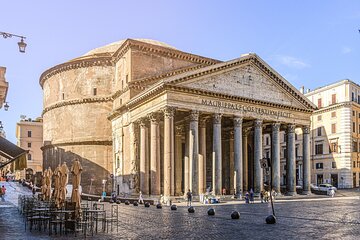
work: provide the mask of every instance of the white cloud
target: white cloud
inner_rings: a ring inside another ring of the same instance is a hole
[[[352,49],[348,47],[344,46],[344,48],[343,46],[341,51],[343,54],[347,54],[353,51],[352,50]]]
[[[291,56],[281,55],[277,55],[276,57],[277,61],[278,61],[282,64],[286,66],[294,68],[301,69],[305,68],[310,67],[310,65],[301,60]]]

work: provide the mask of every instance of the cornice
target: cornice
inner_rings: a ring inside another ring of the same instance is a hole
[[[112,101],[112,98],[110,97],[96,97],[98,98],[92,97],[94,98],[89,98],[77,99],[65,101],[59,102],[43,109],[42,115],[51,110],[62,107],[72,105],[84,104],[93,103],[99,103]]]
[[[354,102],[350,101],[346,101],[348,102],[345,102],[334,104],[324,108],[322,108],[318,110],[313,112],[314,114],[318,114],[331,111],[335,110],[342,107],[352,107],[350,106],[354,104]]]
[[[49,144],[41,147],[42,150],[57,147],[66,146],[83,145],[99,145],[110,146],[112,145],[112,141],[110,140],[92,140],[88,141],[79,141],[65,142],[61,142],[53,144]]]
[[[104,57],[100,57],[96,56],[95,57],[83,59],[77,59],[66,62],[55,66],[45,71],[40,77],[39,84],[40,82],[41,87],[43,87],[44,82],[51,77],[62,72],[74,69],[82,68],[86,67],[103,66],[113,66],[112,58],[108,56]]]

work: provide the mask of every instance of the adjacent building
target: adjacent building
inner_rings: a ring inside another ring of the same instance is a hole
[[[16,131],[17,145],[23,149],[27,150],[26,161],[26,166],[27,166],[24,170],[16,171],[15,173],[17,179],[22,179],[31,180],[35,182],[36,173],[40,174],[43,170],[43,156],[41,148],[43,145],[43,123],[42,118],[37,118],[34,120],[29,118],[27,119],[22,119],[17,123],[16,127]]]
[[[316,89],[305,94],[307,98],[317,105],[318,108],[311,117],[311,148],[312,170],[312,182],[316,184],[325,183],[330,183],[341,188],[360,187],[360,86],[350,80],[343,80],[338,82],[322,87]]]
[[[302,164],[301,179],[305,192],[310,190],[310,151],[310,116],[317,107],[256,54],[246,54],[236,59],[225,62],[181,51],[167,44],[147,39],[127,39],[95,49],[82,56],[51,68],[42,74],[40,81],[44,94],[44,144],[43,148],[44,168],[50,167],[54,168],[64,161],[70,166],[75,158],[79,158],[84,168],[82,182],[84,192],[104,190],[129,193],[141,191],[145,194],[170,196],[181,195],[190,188],[196,196],[210,187],[218,195],[225,189],[227,193],[240,193],[251,188],[258,194],[263,188],[264,182],[269,180],[258,161],[263,158],[263,134],[270,134],[272,139],[270,155],[273,162],[273,185],[278,192],[282,180],[286,185],[286,191],[292,195],[296,193],[296,152],[297,140],[295,132],[300,131],[305,136],[302,140]],[[283,153],[286,157],[287,173],[283,181],[281,173],[281,158]],[[286,132],[286,142],[282,140],[281,130]],[[288,151],[282,151],[283,144]]]

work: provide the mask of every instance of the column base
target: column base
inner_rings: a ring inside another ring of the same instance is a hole
[[[284,195],[289,196],[295,196],[298,194],[295,192],[288,192]]]

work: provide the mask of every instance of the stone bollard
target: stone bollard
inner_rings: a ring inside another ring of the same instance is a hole
[[[124,201],[125,205],[129,205],[130,204],[129,200],[125,200],[125,203]]]
[[[133,204],[133,206],[138,206],[138,202],[136,201],[134,201]]]
[[[157,209],[162,209],[162,206],[159,202],[156,206]]]
[[[231,218],[234,219],[239,219],[240,217],[240,213],[237,211],[233,211],[231,214]]]
[[[194,213],[195,211],[194,207],[190,206],[188,209],[189,214],[190,213]]]
[[[150,207],[150,203],[149,202],[145,202],[144,206],[146,207]]]
[[[215,209],[211,208],[209,208],[207,212],[208,214],[208,215],[212,216],[215,215]]]
[[[172,205],[171,206],[171,210],[177,210],[177,206],[174,204]]]
[[[275,224],[276,222],[276,217],[273,215],[269,215],[266,219],[266,223],[269,224]]]

